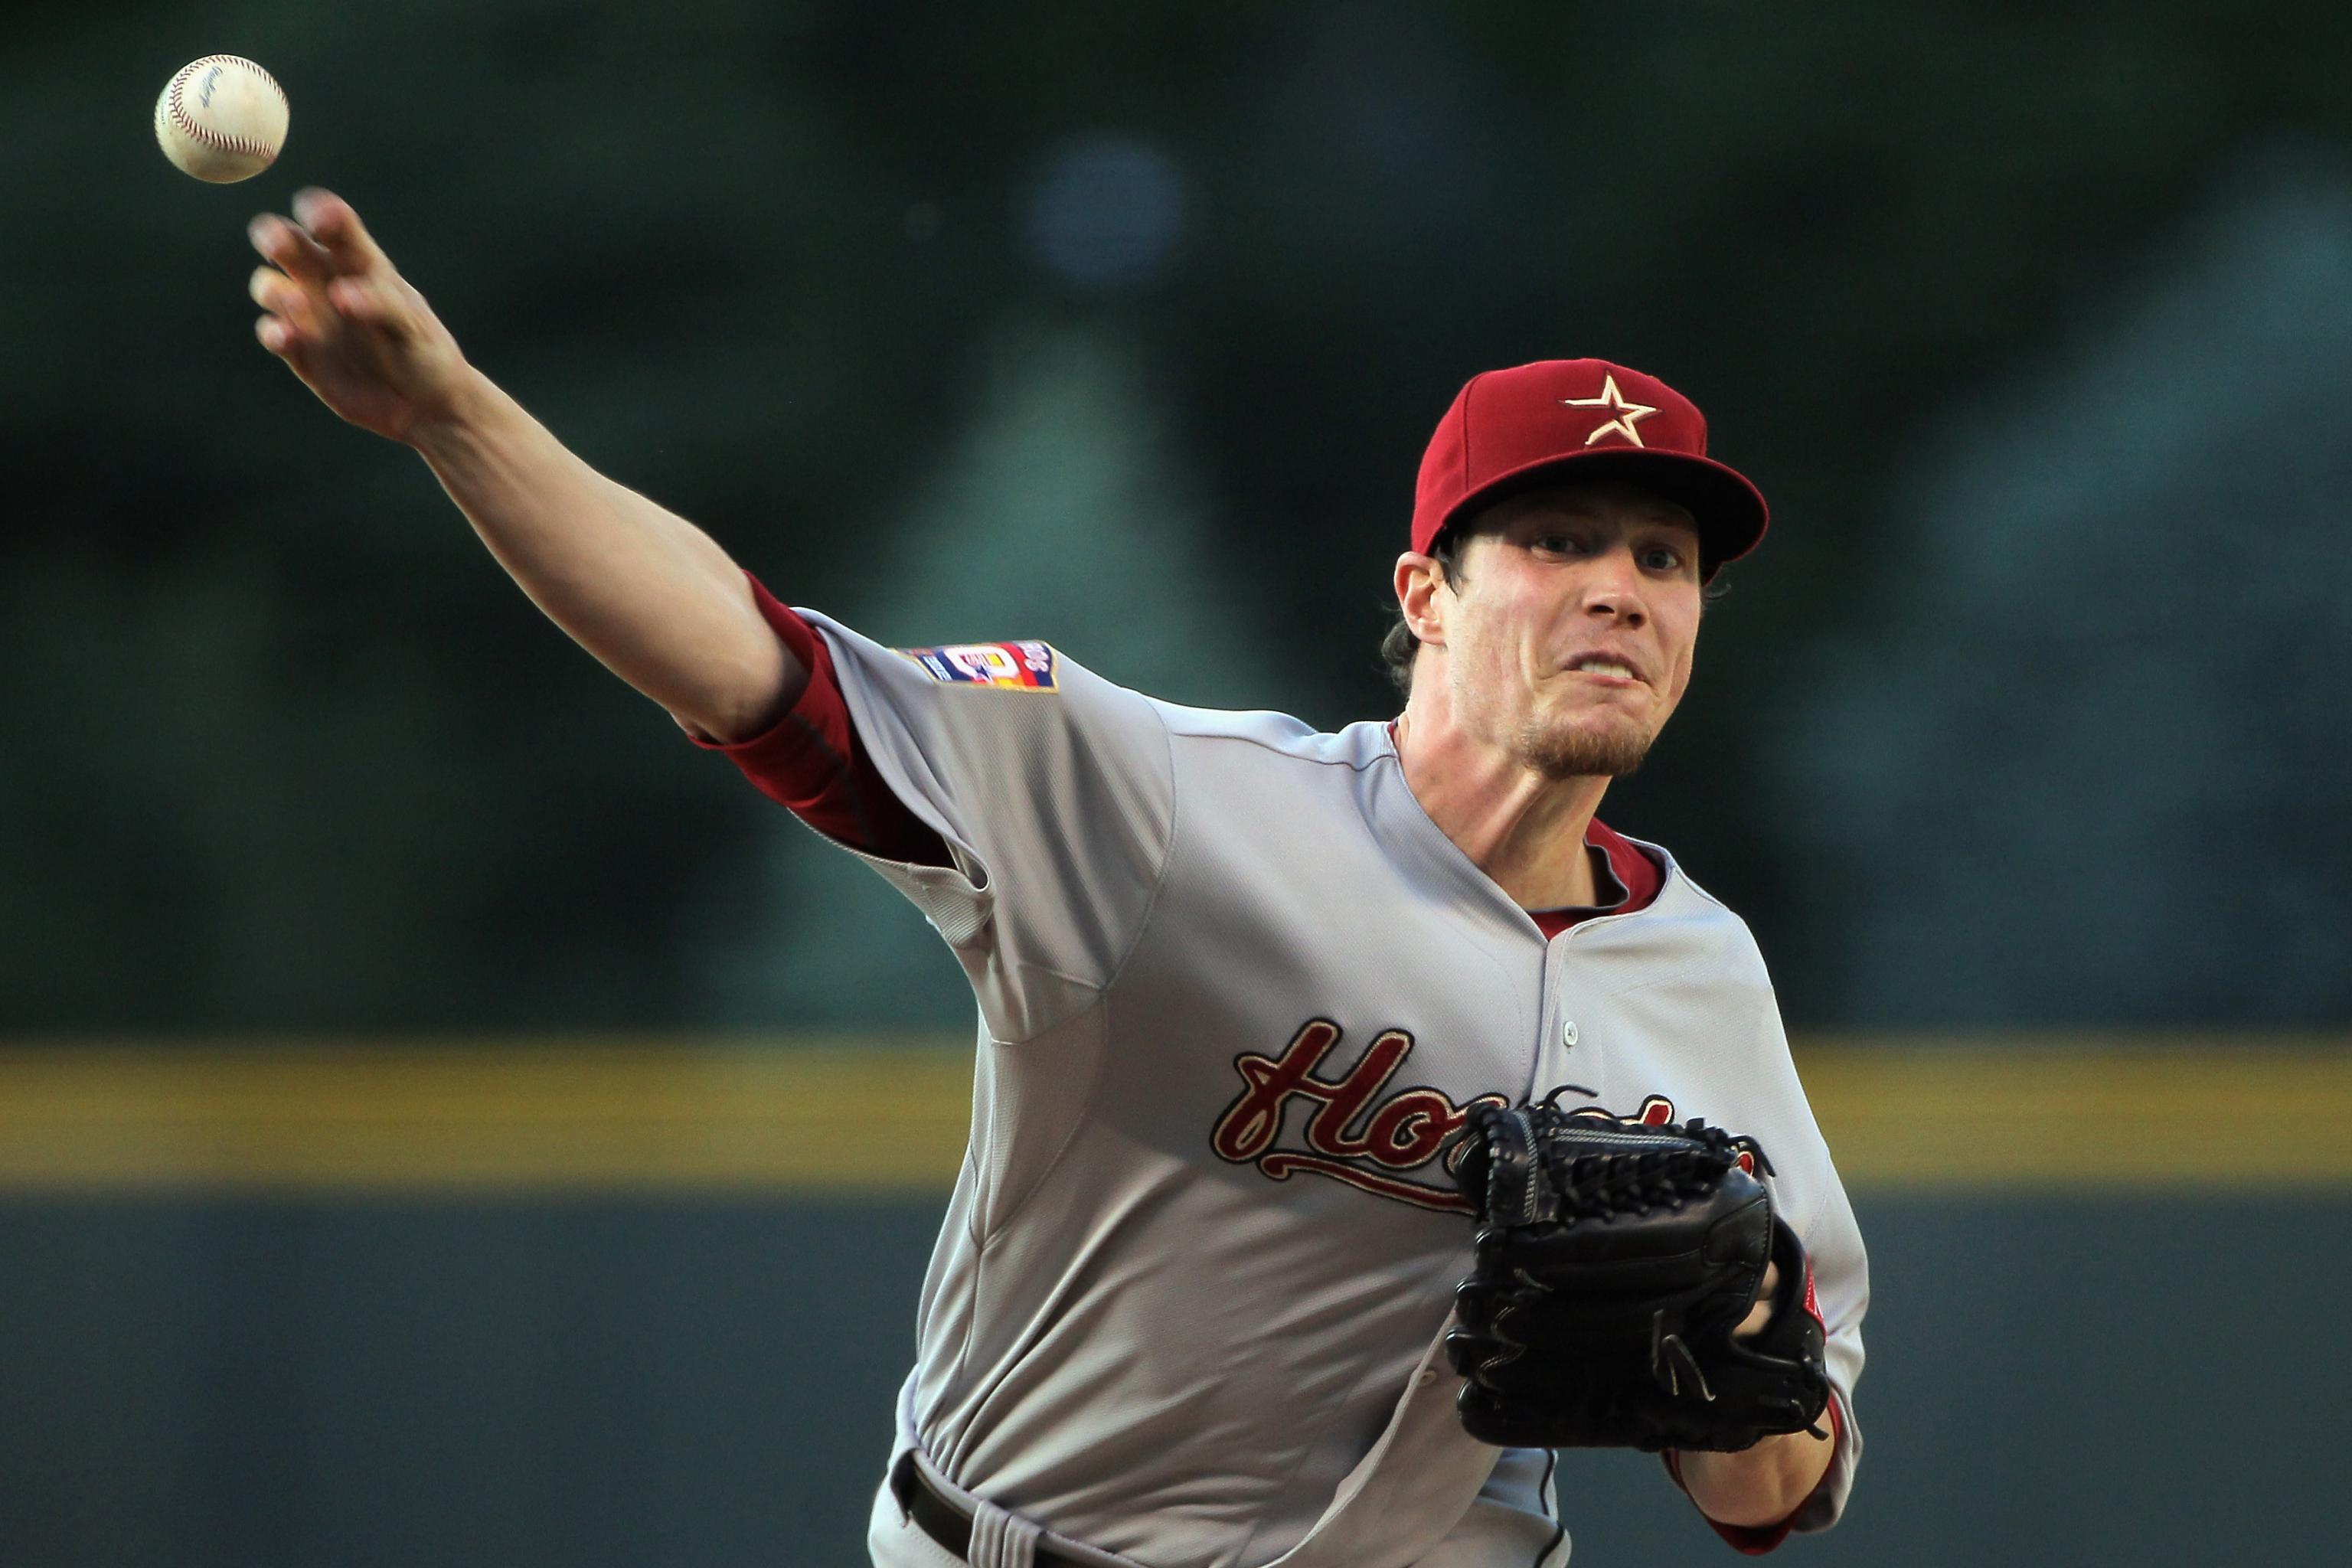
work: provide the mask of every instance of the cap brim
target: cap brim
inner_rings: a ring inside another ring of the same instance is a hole
[[[1481,509],[1513,495],[1556,482],[1617,479],[1639,485],[1691,511],[1700,534],[1702,580],[1710,579],[1723,563],[1746,554],[1758,545],[1769,527],[1769,510],[1759,489],[1738,471],[1711,458],[1689,454],[1615,446],[1551,457],[1494,478],[1469,493],[1448,510],[1439,531],[1452,527]]]

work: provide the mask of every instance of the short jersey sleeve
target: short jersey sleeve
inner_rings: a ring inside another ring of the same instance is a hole
[[[817,613],[798,611],[825,641],[857,736],[889,790],[947,846],[949,866],[926,866],[861,856],[916,903],[959,956],[998,1039],[1024,1040],[1090,1004],[1111,981],[1140,933],[1168,861],[1175,816],[1171,739],[1157,703],[1088,671],[1044,642],[1006,642],[898,650],[886,647]]]

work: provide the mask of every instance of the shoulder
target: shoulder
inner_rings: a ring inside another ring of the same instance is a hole
[[[1745,929],[1744,921],[1718,898],[1705,889],[1667,848],[1659,844],[1616,832],[1596,820],[1591,826],[1591,839],[1613,855],[1635,852],[1657,867],[1661,879],[1660,900],[1670,900],[1685,918],[1712,919]]]
[[[1654,843],[1612,833],[1608,836],[1624,847],[1617,853],[1637,853],[1658,868],[1660,881],[1656,895],[1647,907],[1629,918],[1629,921],[1649,921],[1692,950],[1706,949],[1721,963],[1769,985],[1762,953],[1748,923],[1726,903],[1701,885],[1668,850]]]
[[[1210,749],[1246,750],[1302,763],[1362,771],[1386,753],[1381,725],[1369,722],[1353,723],[1336,732],[1320,731],[1295,716],[1273,710],[1232,710],[1190,707],[1152,700],[1169,732],[1178,742]]]

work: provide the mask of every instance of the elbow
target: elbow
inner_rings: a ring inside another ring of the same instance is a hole
[[[773,646],[773,654],[684,701],[665,704],[680,723],[701,739],[722,745],[741,743],[766,734],[796,705],[808,685],[808,669],[780,647]]]

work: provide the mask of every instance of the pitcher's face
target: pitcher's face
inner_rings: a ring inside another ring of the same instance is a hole
[[[1702,605],[1698,530],[1689,511],[1631,483],[1605,481],[1549,486],[1503,500],[1468,522],[1456,582],[1441,587],[1430,602],[1443,626],[1444,676],[1458,724],[1545,776],[1620,775],[1634,771],[1688,686]]]

